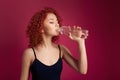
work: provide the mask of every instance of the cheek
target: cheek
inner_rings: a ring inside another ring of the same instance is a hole
[[[47,31],[52,31],[53,30],[52,27],[46,26],[48,27],[44,27],[44,30]]]
[[[52,25],[48,23],[44,24],[44,31],[45,33],[49,33],[54,32],[54,28],[53,25]]]
[[[47,27],[49,26],[45,27],[44,28],[44,32],[48,34],[53,33],[51,32],[55,32],[54,31],[52,27]]]

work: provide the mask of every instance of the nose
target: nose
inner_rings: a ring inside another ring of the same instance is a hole
[[[55,26],[58,27],[59,27],[59,26],[58,22]]]

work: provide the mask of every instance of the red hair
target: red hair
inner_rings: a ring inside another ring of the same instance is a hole
[[[27,46],[32,47],[38,46],[37,45],[42,43],[43,42],[42,33],[41,35],[42,31],[41,33],[43,22],[45,19],[48,13],[52,13],[55,14],[58,20],[59,25],[61,26],[62,25],[61,22],[62,21],[61,17],[60,17],[55,9],[48,7],[47,7],[42,10],[35,13],[32,17],[27,27],[26,33],[28,38],[29,38],[29,45]],[[59,37],[60,36],[54,36],[52,39],[53,42],[57,41]]]

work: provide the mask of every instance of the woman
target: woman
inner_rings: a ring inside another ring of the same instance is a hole
[[[86,74],[87,72],[87,60],[85,44],[85,39],[87,38],[88,34],[83,33],[80,27],[74,26],[73,31],[74,32],[70,32],[69,35],[70,39],[71,39],[77,42],[79,46],[79,58],[78,60],[73,57],[70,52],[65,46],[54,43],[57,41],[59,37],[59,30],[58,30],[61,25],[61,19],[57,12],[57,11],[52,8],[44,8],[44,9],[38,12],[32,17],[30,22],[27,28],[27,35],[29,39],[29,48],[27,48],[24,52],[22,59],[22,67],[21,76],[20,80],[28,80],[30,72],[32,73],[32,80],[60,80],[60,77],[62,69],[62,59],[64,59],[67,64],[68,64],[74,69],[82,74]],[[84,35],[84,37],[81,36]]]

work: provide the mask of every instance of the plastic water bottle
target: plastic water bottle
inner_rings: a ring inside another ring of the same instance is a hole
[[[59,31],[61,35],[69,35],[70,31],[71,33],[73,29],[72,27],[67,27],[63,26],[61,27],[60,27],[58,31]],[[84,29],[82,29],[82,31],[83,33],[88,34],[88,30]]]
[[[71,32],[71,29],[72,28],[63,26],[59,28],[59,31],[61,35],[69,35],[69,32]]]

